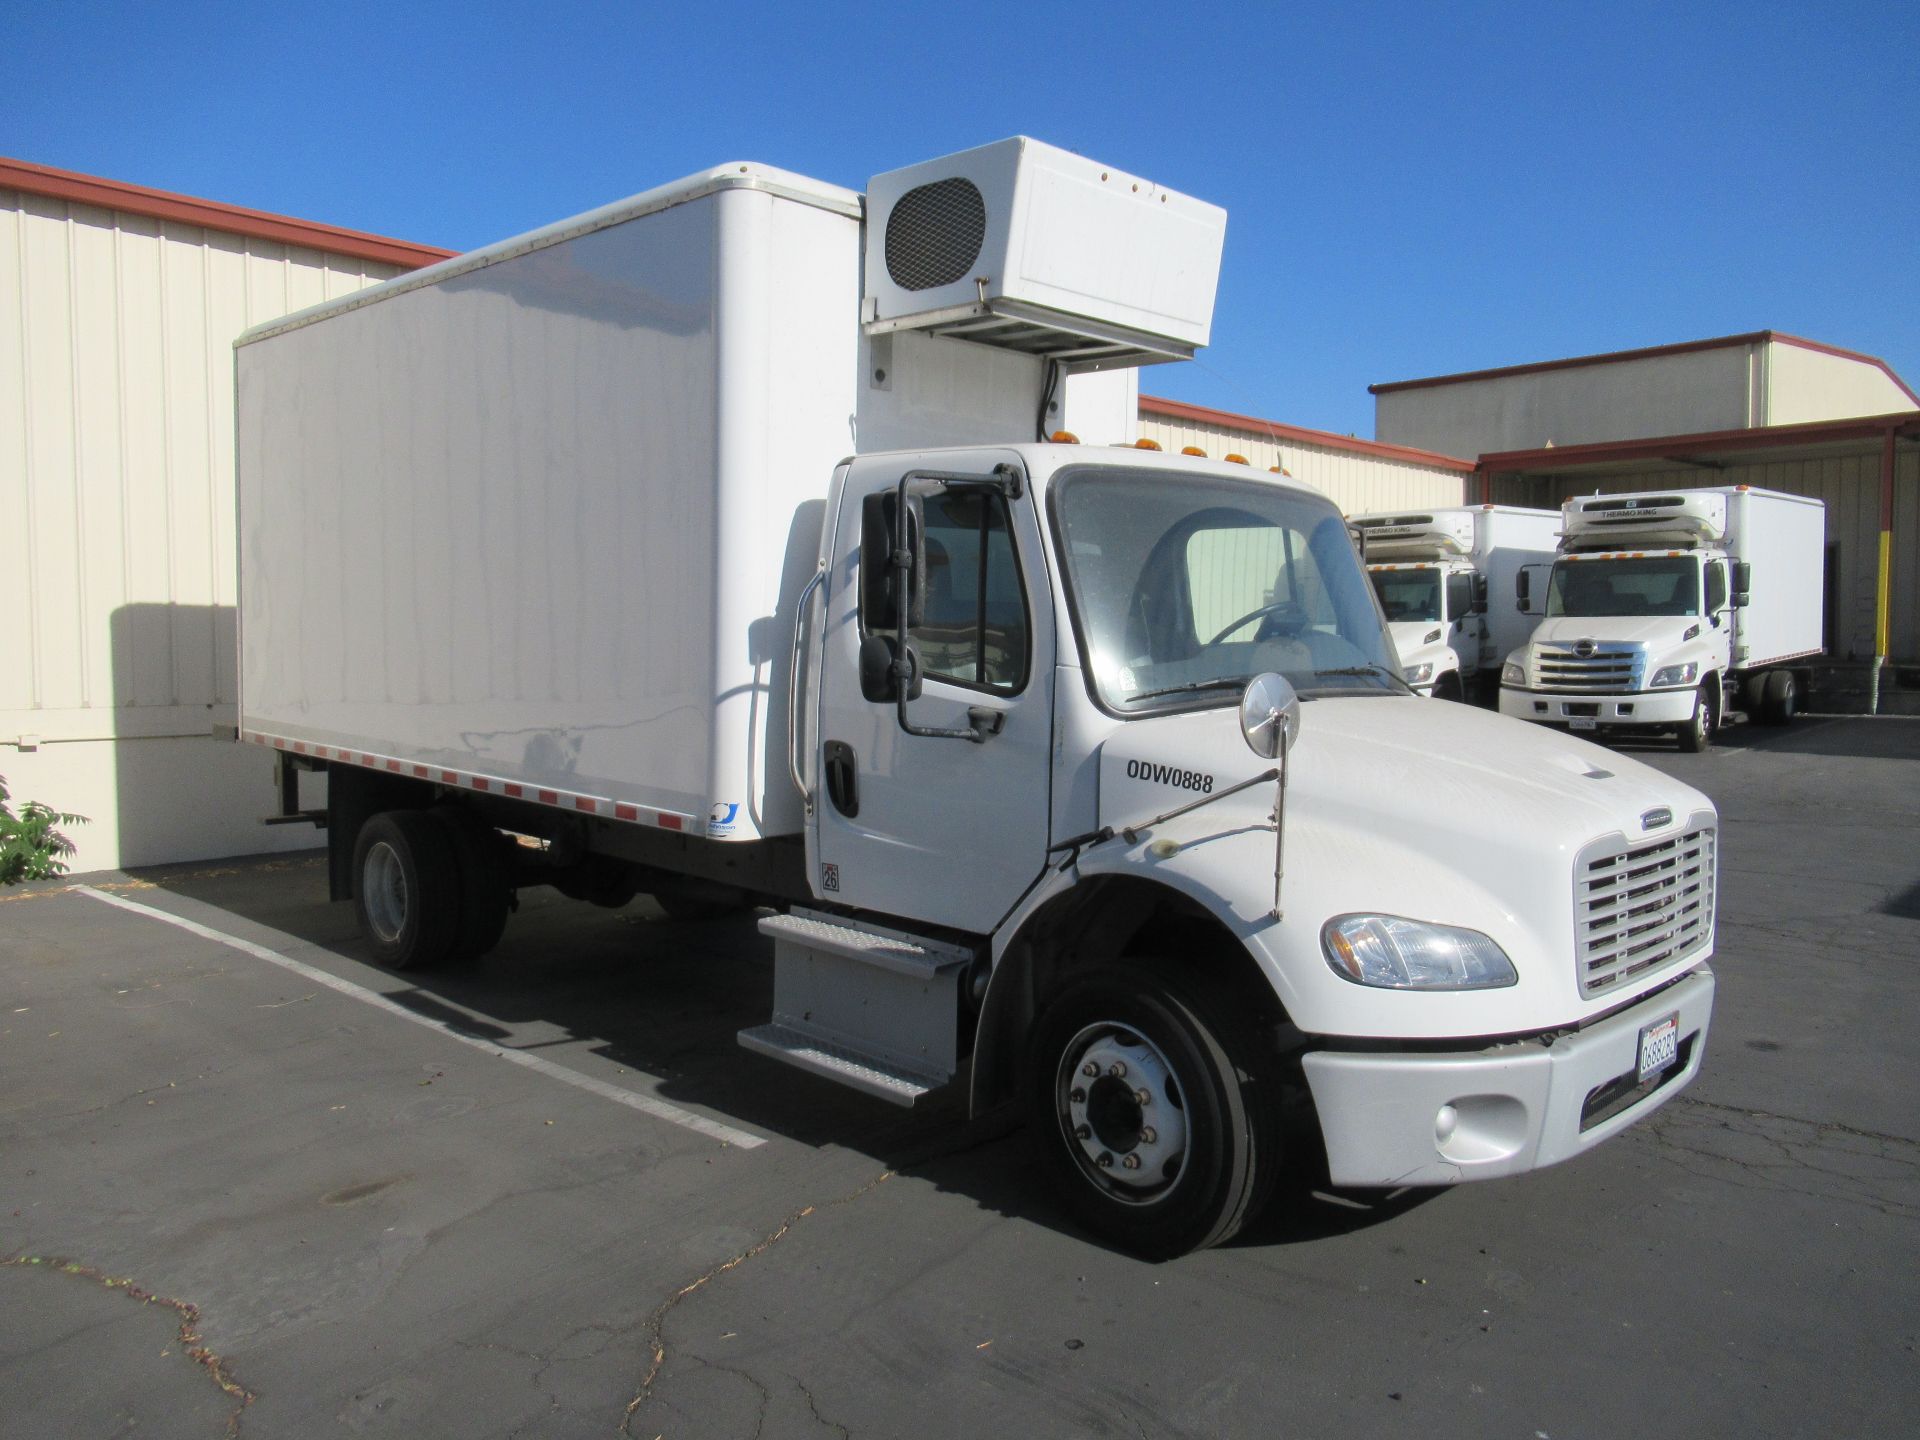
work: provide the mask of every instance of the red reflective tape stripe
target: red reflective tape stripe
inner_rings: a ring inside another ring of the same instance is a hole
[[[456,772],[448,771],[442,771],[441,776],[443,783],[454,784],[459,783],[459,777]]]
[[[294,752],[302,754],[306,753],[306,745],[302,742],[295,741],[293,745]]]
[[[541,803],[550,804],[558,804],[558,797],[556,791],[540,789],[536,791],[536,799]]]
[[[386,769],[392,772],[399,772],[402,768],[400,763],[396,760],[388,760],[386,763]]]
[[[273,742],[275,748],[284,750],[286,747],[286,742],[282,739],[276,737]]]
[[[597,803],[593,798],[576,796],[574,800],[575,808],[579,810],[591,813],[596,811]]]
[[[430,778],[430,772],[427,766],[415,765],[412,768],[414,776],[418,778]]]
[[[676,815],[660,814],[657,819],[658,827],[678,831],[683,829],[682,818]]]
[[[523,789],[519,784],[508,782],[503,785],[504,793],[508,796],[514,798],[522,797]]]
[[[361,756],[361,763],[366,766],[371,766],[377,768],[378,762],[374,756],[363,754]]]
[[[614,811],[616,819],[633,821],[638,820],[639,816],[637,807],[628,804],[616,803],[614,807]]]
[[[487,779],[476,776],[470,778],[470,783],[473,788],[479,791],[488,791],[490,787],[490,783]]]

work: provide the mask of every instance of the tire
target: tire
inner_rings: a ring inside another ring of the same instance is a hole
[[[440,806],[429,812],[429,817],[444,827],[452,848],[460,895],[456,928],[446,958],[454,963],[474,960],[496,948],[503,933],[512,901],[511,876],[503,839],[497,832],[466,814],[457,806]]]
[[[1771,726],[1787,726],[1797,711],[1797,682],[1791,670],[1774,670],[1765,676],[1761,715],[1764,723]]]
[[[1465,697],[1461,679],[1457,672],[1448,672],[1435,683],[1432,698],[1456,702],[1463,702]]]
[[[1131,1252],[1151,1258],[1168,1258],[1219,1243],[1234,1234],[1263,1205],[1277,1175],[1281,1157],[1276,1102],[1251,1073],[1252,1044],[1228,1018],[1233,1009],[1201,999],[1142,965],[1120,964],[1070,981],[1045,1008],[1034,1028],[1025,1084],[1028,1119],[1040,1159],[1068,1210],[1089,1231]]]
[[[461,902],[458,866],[451,837],[444,823],[423,811],[383,811],[368,818],[355,841],[353,865],[356,916],[364,942],[376,963],[395,970],[424,969],[446,958],[460,926]]]
[[[1711,746],[1714,720],[1714,700],[1711,689],[1713,682],[1709,681],[1701,686],[1696,695],[1695,705],[1690,719],[1681,726],[1677,737],[1680,750],[1687,753],[1702,753]]]

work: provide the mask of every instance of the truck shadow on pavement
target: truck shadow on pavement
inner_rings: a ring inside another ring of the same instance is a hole
[[[1699,756],[1680,753],[1671,737],[1612,734],[1598,743],[1615,752],[1651,761],[1668,756],[1678,765],[1711,763],[1716,752],[1818,755],[1845,758],[1920,759],[1920,717],[1802,715],[1783,728],[1743,723],[1716,732],[1711,750]]]
[[[666,1100],[701,1108],[723,1120],[811,1147],[833,1146],[867,1155],[890,1172],[908,1173],[1001,1215],[1090,1240],[1069,1223],[1034,1176],[1025,1133],[1007,1118],[968,1121],[963,1082],[910,1111],[897,1109],[740,1049],[735,1033],[765,1020],[772,1000],[772,944],[758,933],[755,914],[699,923],[673,922],[645,897],[617,910],[598,909],[543,889],[526,891],[498,949],[464,968],[398,973],[371,965],[357,936],[351,905],[327,902],[324,854],[174,865],[128,872],[137,883],[214,908],[239,924],[199,912],[204,923],[267,944],[251,927],[261,925],[326,953],[320,956],[282,941],[273,947],[342,976],[462,1035],[567,1063],[583,1049],[615,1068],[591,1067],[598,1077],[620,1085],[622,1069]],[[1271,1246],[1325,1239],[1390,1221],[1439,1192],[1406,1191],[1385,1195],[1306,1193],[1284,1192],[1233,1244]]]

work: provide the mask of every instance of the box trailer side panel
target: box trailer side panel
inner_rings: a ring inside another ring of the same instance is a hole
[[[1475,565],[1487,579],[1488,597],[1487,623],[1489,652],[1485,662],[1495,671],[1511,651],[1526,643],[1538,618],[1519,610],[1516,598],[1516,579],[1523,565],[1552,562],[1562,523],[1560,513],[1501,506],[1481,511],[1481,522],[1476,533]]]
[[[1733,558],[1751,565],[1749,602],[1738,614],[1738,637],[1745,654],[1735,656],[1735,665],[1742,669],[1819,653],[1824,645],[1825,508],[1817,499],[1749,489],[1729,494],[1728,549]]]
[[[752,189],[724,190],[506,257],[245,343],[238,350],[243,729],[652,809],[691,828],[724,822],[730,839],[799,829],[783,772],[784,712],[769,689],[784,663],[781,591],[802,584],[819,530],[819,496],[850,439],[859,263],[857,220]]]

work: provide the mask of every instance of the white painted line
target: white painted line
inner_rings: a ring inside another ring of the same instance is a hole
[[[651,1116],[742,1149],[757,1148],[765,1143],[764,1138],[700,1116],[655,1097],[625,1089],[554,1063],[542,1057],[460,1033],[443,1022],[417,1013],[381,994],[263,946],[170,913],[84,885],[72,885],[71,891],[131,912],[155,919],[269,962],[309,980],[483,1052]]]

